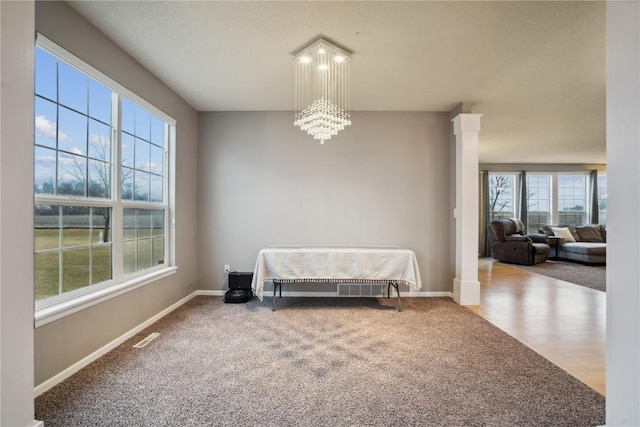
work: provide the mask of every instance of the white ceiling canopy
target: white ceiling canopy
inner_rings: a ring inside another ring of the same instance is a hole
[[[351,111],[449,111],[462,101],[472,104],[472,112],[483,114],[480,136],[480,158],[481,162],[543,163],[605,163],[605,93],[606,87],[605,2],[569,2],[345,1],[172,1],[74,1],[69,4],[199,111],[281,111],[294,109],[294,69],[291,62],[294,53],[318,37],[341,41],[357,59],[351,66]]]

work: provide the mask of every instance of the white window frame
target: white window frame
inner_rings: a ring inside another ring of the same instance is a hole
[[[175,160],[176,120],[39,33],[36,38],[36,45],[61,60],[74,67],[111,90],[113,99],[112,106],[114,112],[120,112],[120,96],[125,97],[165,122],[164,171],[165,183],[163,189],[164,203],[129,201],[121,201],[120,126],[121,117],[117,117],[116,124],[112,131],[112,190],[110,199],[99,199],[86,197],[34,194],[34,204],[69,205],[78,205],[96,207],[109,207],[113,209],[111,229],[112,237],[112,279],[39,301],[35,302],[35,326],[38,327],[158,280],[176,273],[174,236],[175,228]],[[123,274],[123,238],[122,217],[124,208],[161,209],[165,210],[164,221],[165,238],[164,251],[164,264],[154,266],[134,273]]]

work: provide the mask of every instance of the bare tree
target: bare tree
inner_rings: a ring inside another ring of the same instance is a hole
[[[74,155],[72,165],[62,167],[62,169],[74,178],[74,182],[58,184],[68,187],[64,193],[67,194],[85,194],[89,197],[106,198],[110,198],[111,184],[111,142],[109,137],[98,134],[93,135],[88,143],[95,148],[95,155],[91,158],[86,158],[86,162],[82,162]],[[111,208],[94,208],[94,212],[99,212],[103,219],[104,223],[102,228],[103,242],[109,242],[110,230]],[[126,181],[132,176],[132,169],[123,169],[122,180]]]
[[[489,178],[489,212],[501,211],[506,208],[511,208],[511,198],[500,198],[501,194],[511,188],[510,176],[500,175],[494,175]]]

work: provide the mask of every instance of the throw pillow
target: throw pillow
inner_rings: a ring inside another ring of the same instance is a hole
[[[598,225],[588,225],[584,226],[576,226],[576,230],[580,238],[580,241],[587,242],[591,242],[604,243],[604,240]]]
[[[551,227],[551,228],[557,238],[558,237],[563,238],[565,242],[576,242],[576,241],[573,236],[569,229],[566,227],[560,227],[562,228],[555,227]]]

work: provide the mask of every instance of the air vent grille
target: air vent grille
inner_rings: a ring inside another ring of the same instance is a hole
[[[160,336],[160,333],[153,333],[148,336],[133,346],[135,348],[142,348],[148,345],[148,344],[159,336]]]
[[[338,296],[345,297],[379,297],[386,296],[386,284],[348,284],[338,283]]]

